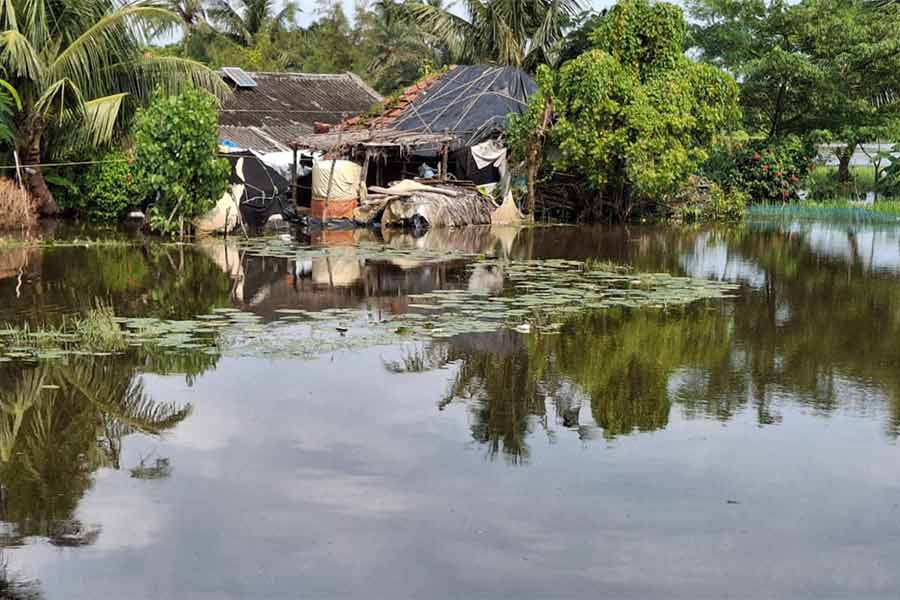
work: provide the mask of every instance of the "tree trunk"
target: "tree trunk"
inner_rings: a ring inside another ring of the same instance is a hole
[[[849,143],[841,150],[838,153],[839,166],[838,171],[838,181],[841,183],[847,183],[851,182],[850,163],[853,155],[858,144],[854,142],[853,143]]]
[[[536,183],[541,167],[544,142],[552,120],[553,106],[551,98],[546,97],[540,122],[530,141],[527,151],[527,192],[528,196],[527,201],[529,215],[533,220],[536,208]]]
[[[58,206],[44,178],[41,165],[41,144],[43,132],[43,128],[35,124],[28,133],[27,142],[22,151],[23,164],[26,168],[28,189],[37,199],[39,212],[42,217],[49,217],[56,216],[60,211]]]

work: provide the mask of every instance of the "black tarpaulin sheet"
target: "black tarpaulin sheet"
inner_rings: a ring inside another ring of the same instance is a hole
[[[244,186],[243,196],[239,199],[241,213],[245,223],[256,225],[263,224],[272,214],[279,214],[288,197],[289,182],[276,171],[266,165],[257,157],[250,152],[235,152],[223,155],[231,164],[230,185],[240,184]]]
[[[398,130],[434,133],[449,133],[458,137],[464,146],[471,146],[490,138],[506,129],[508,115],[512,113],[523,114],[527,109],[528,98],[536,89],[536,84],[530,76],[517,68],[480,65],[455,67],[413,101],[395,121],[393,128]]]

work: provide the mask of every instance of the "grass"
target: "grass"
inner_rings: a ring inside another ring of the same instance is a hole
[[[36,203],[30,193],[8,178],[0,178],[0,230],[28,229],[36,224],[37,218],[35,207]]]
[[[6,345],[30,351],[55,349],[62,346],[73,345],[86,352],[119,352],[127,349],[127,340],[119,324],[111,307],[98,303],[96,308],[79,317],[66,316],[60,326],[45,325],[31,326],[26,323],[22,327],[16,328],[7,324],[0,332],[0,339]]]
[[[855,199],[864,199],[867,193],[878,191],[875,180],[875,168],[871,166],[850,166],[851,181],[844,183],[838,182],[838,170],[836,166],[820,166],[807,176],[804,186],[810,193],[809,199],[816,202],[827,202]],[[884,176],[882,171],[882,181]]]
[[[900,200],[883,200],[870,205],[865,205],[838,199],[820,201],[810,201],[787,204],[759,204],[751,206],[748,214],[750,218],[787,218],[862,223],[900,223]]]

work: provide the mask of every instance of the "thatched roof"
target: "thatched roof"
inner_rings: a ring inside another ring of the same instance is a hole
[[[403,153],[407,152],[431,150],[438,151],[446,144],[452,144],[458,140],[454,135],[400,131],[388,129],[386,130],[362,130],[312,135],[306,136],[294,143],[293,147],[330,153],[342,154],[348,152],[352,154],[359,153],[369,150],[399,149]]]

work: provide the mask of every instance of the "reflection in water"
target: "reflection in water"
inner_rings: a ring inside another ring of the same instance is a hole
[[[545,424],[552,411],[584,439],[586,426],[575,418],[584,396],[590,407],[590,427],[599,427],[605,439],[666,428],[673,405],[687,418],[712,418],[725,421],[750,408],[760,426],[780,423],[779,404],[789,398],[824,415],[847,409],[885,416],[887,434],[893,438],[900,434],[900,289],[898,281],[873,271],[872,262],[859,259],[848,264],[819,246],[824,236],[810,238],[796,228],[764,226],[695,232],[644,230],[625,262],[660,268],[647,262],[652,255],[677,247],[684,249],[678,260],[694,276],[714,276],[760,288],[758,293],[745,292],[735,306],[695,307],[663,312],[618,310],[584,314],[568,320],[560,335],[526,335],[458,336],[446,344],[433,344],[408,355],[403,364],[388,364],[393,371],[419,371],[456,364],[456,371],[444,403],[463,400],[470,407],[473,439],[485,444],[491,457],[501,452],[514,464],[528,459],[528,435]],[[476,270],[470,274],[469,285],[480,285],[491,278]],[[568,252],[575,243],[565,243]]]
[[[410,295],[446,288],[508,294],[504,261],[472,268],[460,252],[523,260],[549,258],[593,259],[627,265],[640,272],[665,272],[741,282],[737,298],[674,309],[619,309],[573,313],[555,335],[514,332],[457,335],[446,341],[338,352],[311,363],[230,357],[224,369],[217,354],[130,349],[120,355],[25,367],[0,363],[0,557],[19,556],[18,571],[0,561],[0,597],[31,598],[58,593],[77,578],[81,597],[100,596],[114,571],[119,590],[137,589],[137,597],[295,597],[301,595],[415,596],[437,588],[475,597],[515,594],[548,596],[602,589],[614,597],[667,597],[673,589],[695,598],[742,594],[767,579],[775,597],[798,595],[890,596],[898,587],[890,558],[896,556],[897,477],[893,465],[900,425],[900,240],[894,231],[815,224],[765,223],[733,228],[477,228],[415,236],[331,231],[310,244],[352,246],[363,240],[431,251],[429,258],[374,258],[361,251],[335,259],[249,255],[238,244],[213,241],[193,247],[156,245],[0,250],[0,320],[40,321],[89,310],[100,297],[121,315],[187,318],[229,305],[274,321],[283,308],[409,311]],[[154,521],[138,544],[133,517],[150,505]],[[119,544],[109,543],[117,516]],[[147,560],[147,573],[128,569]],[[142,440],[168,432],[166,440]]]
[[[0,548],[0,597],[4,600],[38,600],[43,597],[39,583],[35,580],[24,579],[9,567],[8,559]]]
[[[57,546],[76,546],[93,544],[100,532],[99,525],[83,524],[73,516],[78,502],[90,486],[92,473],[101,468],[119,469],[123,439],[134,433],[158,435],[173,428],[190,414],[191,406],[156,402],[147,396],[133,366],[116,359],[106,360],[93,357],[62,363],[49,363],[29,368],[5,369],[0,372],[0,508],[0,518],[6,525],[2,546],[19,546],[27,537],[38,536]]]

